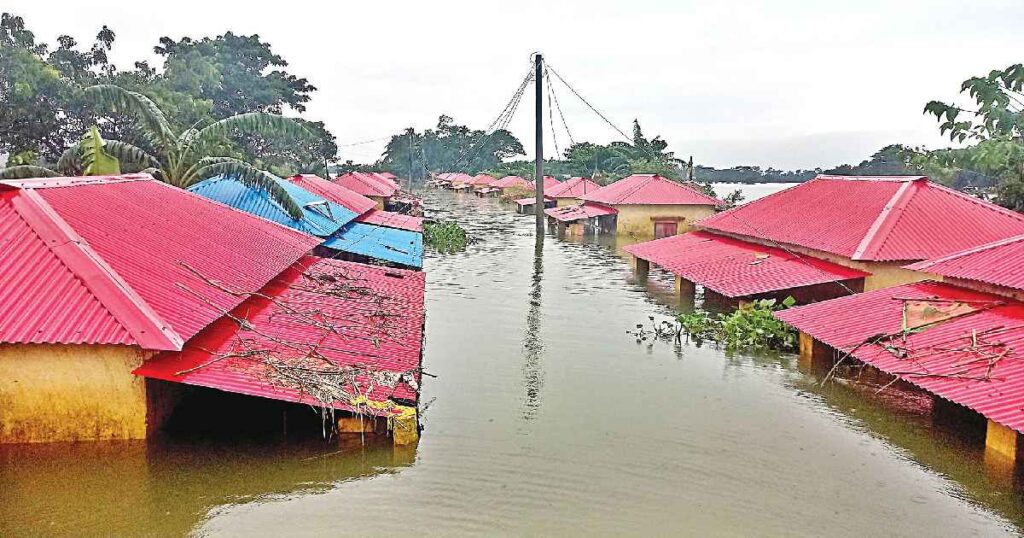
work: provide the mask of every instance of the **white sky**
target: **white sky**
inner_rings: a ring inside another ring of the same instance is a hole
[[[935,120],[920,113],[928,99],[954,99],[963,79],[1024,60],[1024,0],[699,1],[631,0],[485,2],[456,0],[351,2],[252,1],[230,5],[209,1],[142,2],[6,0],[0,10],[21,14],[38,38],[51,43],[64,32],[87,44],[104,23],[117,33],[113,61],[126,69],[137,59],[153,59],[152,48],[162,35],[199,37],[231,31],[259,35],[290,63],[289,71],[318,86],[305,117],[325,121],[342,144],[389,136],[406,127],[429,128],[443,112],[475,128],[485,128],[500,111],[528,69],[530,52],[539,50],[570,83],[628,134],[632,118],[639,118],[647,136],[661,135],[679,156],[693,155],[697,163],[721,167],[746,164],[784,168],[808,168],[858,162],[888,142],[943,147]],[[618,136],[577,102],[563,87],[555,86],[575,139],[607,143]],[[533,102],[525,99],[511,128],[532,154]],[[364,162],[377,159],[383,142],[342,148],[341,158]],[[560,148],[568,141],[556,115]],[[545,153],[554,154],[549,134]]]

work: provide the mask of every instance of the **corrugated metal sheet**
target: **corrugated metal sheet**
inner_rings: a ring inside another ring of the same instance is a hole
[[[324,247],[340,251],[367,256],[381,260],[418,268],[422,267],[423,247],[423,238],[422,233],[355,222],[348,225],[323,243]]]
[[[564,198],[579,198],[589,193],[591,193],[601,188],[600,185],[587,178],[577,177],[573,177],[566,181],[554,186],[549,190],[545,189],[545,195],[555,199]]]
[[[522,207],[531,206],[536,204],[536,197],[528,197],[526,198],[516,199],[515,202],[518,205]],[[545,196],[545,202],[553,202],[554,200]]]
[[[159,341],[153,331],[165,332],[173,341],[185,341],[240,302],[241,298],[209,282],[215,281],[228,290],[257,290],[320,241],[141,176],[123,176],[116,181],[50,180],[40,188],[8,190],[3,194],[6,205],[0,222],[4,228],[1,240],[19,251],[17,262],[4,256],[0,276],[8,307],[0,309],[3,342],[27,342],[135,344],[148,349],[177,349]],[[33,203],[40,211],[18,210],[18,203]],[[39,271],[51,275],[46,282],[35,280]],[[59,290],[68,292],[62,297],[52,296]],[[111,315],[121,327],[111,325]],[[35,237],[26,236],[26,225]]]
[[[393,181],[387,178],[371,173],[359,172],[350,172],[334,178],[333,182],[349,189],[358,194],[365,196],[372,196],[388,198],[398,193],[400,189],[398,185]]]
[[[952,254],[938,259],[921,262],[907,266],[910,269],[953,278],[972,280],[1024,291],[1024,235],[1021,235]]]
[[[551,176],[543,176],[544,183],[544,187],[545,191],[552,189],[556,187],[562,183],[555,178]],[[535,188],[535,182],[531,181],[530,183],[530,188]]]
[[[276,180],[292,197],[303,210],[303,219],[294,219],[263,190],[247,186],[232,178],[221,176],[217,176],[192,186],[188,190],[201,196],[287,227],[318,237],[327,237],[357,217],[356,213],[336,203],[327,200],[281,178]]]
[[[134,344],[134,339],[126,329],[52,251],[15,210],[10,201],[16,192],[0,194],[0,343]]]
[[[423,232],[422,228],[423,218],[415,216],[374,209],[373,209],[357,217],[356,221],[381,226],[400,229],[417,232]]]
[[[485,174],[477,174],[469,183],[476,187],[480,187],[490,185],[498,180],[492,176]]]
[[[944,284],[925,282],[884,289],[781,311],[775,316],[817,339],[881,370],[893,374],[934,394],[972,409],[998,423],[1024,434],[1024,350],[1024,304]],[[921,299],[925,298],[972,304],[978,309],[973,313],[943,321],[907,336],[906,346],[910,358],[900,358],[877,344],[861,344],[882,334],[892,334],[900,331],[903,323],[903,299]],[[989,376],[987,360],[977,361],[978,355],[966,350],[971,346],[973,332],[986,342],[1004,344],[1009,353],[993,366]],[[990,307],[994,302],[1001,302],[1002,306]]]
[[[287,179],[289,181],[310,192],[327,200],[343,206],[357,215],[362,215],[376,208],[376,202],[369,198],[354,192],[340,185],[311,174],[298,174]]]
[[[584,200],[612,205],[634,204],[639,205],[710,205],[717,206],[723,204],[720,200],[706,195],[689,187],[654,174],[634,174],[599,189],[580,198]]]
[[[783,250],[759,245],[706,232],[693,232],[624,247],[625,251],[641,259],[647,260],[673,273],[728,297],[741,297],[831,282],[838,282],[867,277],[867,273],[808,256],[795,256]]]
[[[310,257],[301,260],[260,291],[272,299],[253,297],[233,310],[233,315],[246,319],[253,330],[242,330],[238,323],[226,317],[211,325],[178,352],[163,353],[146,362],[134,371],[136,375],[267,398],[311,404],[319,403],[291,388],[272,383],[261,363],[227,355],[244,350],[267,350],[279,361],[297,360],[315,351],[337,366],[361,366],[370,372],[411,373],[418,384],[422,341],[424,282],[423,273]],[[360,377],[360,391],[375,401],[398,400],[415,403],[419,394],[408,384],[400,381],[394,388],[375,384],[371,391],[367,378]],[[316,293],[324,282],[351,281],[350,292],[341,294]],[[307,305],[315,305],[316,315],[323,325],[309,323],[308,314],[297,314]],[[335,402],[335,408],[351,410],[347,402]],[[327,329],[327,325],[345,327],[337,332]],[[367,291],[373,292],[374,300],[367,300]],[[366,411],[381,414],[385,412],[371,408]]]
[[[494,187],[503,189],[516,187],[533,189],[533,186],[531,182],[519,176],[505,176],[492,184],[491,186]]]
[[[550,208],[545,210],[545,214],[559,221],[565,222],[569,222],[602,216],[618,214],[617,210],[613,208],[591,203],[584,204]]]
[[[733,234],[749,236],[841,255],[857,260],[886,261],[912,261],[939,256],[995,240],[1024,233],[1024,216],[932,183],[921,177],[863,177],[820,176],[810,181],[699,221],[698,227]]]

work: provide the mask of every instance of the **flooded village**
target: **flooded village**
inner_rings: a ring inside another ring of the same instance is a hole
[[[686,91],[662,61],[680,52],[656,47],[625,62],[615,54],[592,56],[622,70],[645,68],[644,84],[601,80],[555,35],[551,55],[514,49],[518,63],[498,67],[469,58],[431,59],[453,45],[394,32],[364,45],[373,66],[297,46],[327,39],[314,31],[301,38],[262,17],[241,19],[262,32],[212,34],[172,17],[192,38],[103,24],[93,41],[51,32],[51,22],[26,3],[32,19],[4,12],[0,25],[0,536],[678,536],[1021,536],[1024,526],[1024,65],[974,56],[949,76],[899,84],[899,113],[876,84],[855,93],[891,118],[883,147],[864,159],[857,117],[841,133],[810,91],[789,102],[757,83],[738,99],[720,64],[694,62]],[[419,62],[489,81],[470,88],[432,87],[443,75],[415,70]],[[775,44],[758,60],[811,68],[819,61]],[[789,20],[750,4],[760,15],[734,33],[744,44],[763,33],[763,22]],[[680,8],[652,1],[651,29],[682,19]],[[594,28],[610,35],[621,8],[597,7]],[[864,8],[818,6],[809,17],[856,17]],[[153,49],[152,55],[125,56],[113,45],[118,38]],[[933,150],[910,135],[918,122],[943,141]],[[811,121],[813,137],[789,136],[779,126]],[[395,24],[436,22],[437,13],[401,14]],[[877,38],[876,30],[838,21],[846,31]],[[305,21],[313,30],[332,20],[325,11]],[[948,101],[919,99],[924,84]],[[400,43],[409,59],[379,55]],[[377,20],[381,6],[351,8]],[[481,39],[479,55],[504,47]],[[752,109],[778,122],[765,130]],[[987,40],[965,36],[965,51]],[[943,5],[944,21],[964,14]],[[751,115],[737,124],[731,105]],[[780,168],[722,162],[784,163]]]

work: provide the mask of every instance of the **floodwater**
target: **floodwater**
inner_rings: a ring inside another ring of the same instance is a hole
[[[978,442],[933,424],[919,398],[892,391],[880,395],[846,382],[820,387],[814,378],[797,370],[795,356],[727,354],[715,348],[665,342],[639,342],[626,331],[653,316],[662,320],[677,308],[669,276],[653,272],[648,282],[635,282],[614,238],[588,241],[533,237],[533,217],[516,215],[494,200],[431,190],[426,203],[443,217],[457,217],[479,241],[462,254],[429,258],[425,367],[434,376],[424,381],[424,430],[418,447],[396,450],[385,442],[276,439],[249,442],[226,436],[184,436],[143,443],[96,443],[0,447],[0,535],[233,536],[685,535],[740,536],[1015,536],[1024,520],[1024,500],[1010,481],[986,468]]]

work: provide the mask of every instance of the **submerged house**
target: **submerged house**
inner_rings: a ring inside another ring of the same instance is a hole
[[[498,189],[501,193],[508,189],[534,190],[531,182],[519,176],[505,176],[491,184],[491,188]]]
[[[802,304],[925,279],[921,273],[903,268],[909,263],[940,256],[953,251],[1024,233],[1024,216],[929,181],[924,177],[851,177],[823,175],[807,182],[701,220],[695,224],[697,232],[630,246],[624,249],[636,258],[638,271],[645,272],[651,263],[676,274],[680,292],[692,296],[695,284],[701,284],[713,298],[735,301],[792,295]]]
[[[555,200],[557,206],[574,205],[580,202],[582,197],[601,188],[599,184],[587,178],[579,177],[573,177],[557,185],[545,190],[545,196]]]
[[[354,221],[369,224],[418,232],[422,232],[422,217],[382,210],[376,208],[376,204],[372,199],[358,194],[342,186],[312,174],[299,174],[288,178],[288,181],[314,194],[344,207],[358,215]]]
[[[359,215],[328,197],[319,196],[293,183],[280,179],[276,180],[302,208],[302,217],[297,219],[292,217],[263,190],[247,186],[230,177],[218,176],[193,185],[189,191],[257,216],[320,238],[322,243],[316,248],[316,253],[325,257],[361,262],[375,261],[393,264],[397,266],[417,269],[422,267],[423,244],[422,233],[400,228],[387,227],[358,220]],[[305,178],[306,183],[316,183],[313,179]]]
[[[237,319],[265,312],[272,298],[310,292],[311,286],[304,282],[320,263],[347,264],[346,271],[380,271],[379,280],[364,287],[386,297],[397,287],[408,286],[422,305],[422,274],[312,258],[307,255],[321,240],[156,181],[144,173],[111,177],[50,178],[0,181],[0,328],[0,443],[146,438],[160,428],[183,393],[181,385],[137,377],[154,357],[173,357],[201,339],[203,349],[213,349],[207,335],[211,327],[242,329]],[[396,397],[383,401],[371,391],[365,397],[318,400],[320,406],[362,412],[353,405],[366,405],[366,414],[403,420],[416,414],[408,405],[417,399],[407,391],[418,384],[418,375],[408,374],[410,358],[394,362],[368,349],[361,339],[338,341],[338,357],[326,357],[335,369],[357,360],[366,367],[363,373],[389,381]],[[288,365],[303,360],[268,349],[261,361],[235,364],[233,381],[219,386],[221,390],[288,400],[277,393],[300,388],[264,375],[268,364]],[[289,323],[260,324],[260,335],[278,341],[291,339]],[[349,309],[348,298],[336,291],[319,297],[323,309]],[[393,312],[410,316],[409,325],[422,325],[422,310],[398,300]],[[371,333],[380,327],[376,317],[370,316],[352,325]],[[421,336],[386,330],[413,347]],[[414,428],[409,422],[396,435],[396,441],[407,442]],[[190,367],[175,361],[167,366],[178,374]],[[246,342],[253,334],[242,330]]]
[[[837,359],[857,361],[934,395],[935,415],[948,414],[968,424],[975,423],[986,432],[986,456],[993,455],[1011,463],[1019,463],[1024,455],[1024,311],[1024,278],[1018,268],[1024,266],[1024,236],[1019,236],[907,266],[944,282],[927,281],[901,285],[778,312],[776,316],[800,331],[800,360],[805,366],[830,368]]]
[[[376,173],[368,172],[357,172],[353,171],[337,177],[332,181],[356,193],[367,197],[375,201],[378,209],[384,210],[389,209],[393,198],[400,193],[400,186],[393,180]]]
[[[722,202],[690,187],[653,174],[635,174],[580,196],[581,204],[575,206],[569,205],[547,210],[548,217],[553,223],[574,233],[584,233],[588,231],[626,235],[643,238],[672,236],[688,230],[692,222],[713,214]]]

